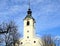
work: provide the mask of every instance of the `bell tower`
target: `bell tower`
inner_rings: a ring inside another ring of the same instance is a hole
[[[29,2],[29,6],[26,17],[24,19],[24,26],[23,37],[24,38],[20,39],[20,45],[23,46],[43,46],[42,41],[41,39],[36,37],[35,34],[34,30],[35,30],[34,24],[35,26],[35,20],[32,16],[32,12],[30,8],[30,0]]]
[[[26,17],[24,19],[24,33],[23,37],[25,38],[29,38],[29,39],[33,37],[34,37],[34,26],[35,20],[32,16],[32,12],[30,8],[30,0],[29,1],[29,6]]]
[[[34,26],[35,20],[32,16],[32,12],[30,8],[29,8],[27,12],[27,15],[24,19],[24,33],[23,37],[26,38],[32,38],[34,35]]]

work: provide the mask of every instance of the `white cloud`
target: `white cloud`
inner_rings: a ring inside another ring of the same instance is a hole
[[[60,36],[55,36],[54,40],[60,40]]]

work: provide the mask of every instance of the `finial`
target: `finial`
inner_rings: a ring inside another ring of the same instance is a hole
[[[29,4],[27,5],[29,5],[27,13],[31,15],[32,12],[30,8],[30,0],[29,0]]]
[[[30,8],[30,0],[29,1],[29,10]]]

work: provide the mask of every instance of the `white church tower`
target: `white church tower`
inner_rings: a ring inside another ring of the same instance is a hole
[[[43,44],[41,43],[43,43],[41,39],[42,38],[37,38],[35,35],[35,31],[34,33],[35,29],[34,24],[35,24],[35,20],[32,16],[32,12],[30,8],[30,6],[27,12],[27,16],[24,18],[23,22],[24,20],[24,29],[23,34],[23,38],[20,39],[20,45],[18,46],[43,46]]]
[[[27,39],[30,39],[34,37],[34,26],[35,20],[32,16],[32,12],[30,8],[29,10],[28,8],[27,15],[24,20],[24,36],[23,37]]]

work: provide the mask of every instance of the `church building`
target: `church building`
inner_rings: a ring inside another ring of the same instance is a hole
[[[23,34],[23,38],[20,39],[20,45],[18,46],[43,46],[43,44],[42,39],[35,36],[35,31],[34,33],[35,29],[35,26],[34,26],[36,22],[34,18],[32,16],[32,12],[30,8],[29,8],[27,12],[27,14],[23,21],[24,23],[24,29]]]

